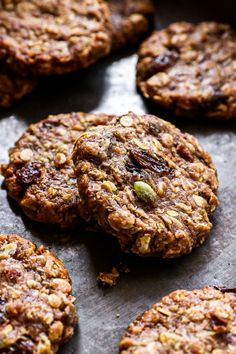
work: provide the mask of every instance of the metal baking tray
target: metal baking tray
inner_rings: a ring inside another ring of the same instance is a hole
[[[189,255],[177,260],[165,261],[154,259],[142,259],[132,256],[125,256],[120,253],[115,239],[106,235],[89,233],[79,230],[70,231],[38,224],[25,217],[16,203],[8,199],[4,190],[0,190],[0,233],[17,233],[37,244],[43,244],[57,254],[65,263],[70,272],[80,317],[80,321],[73,339],[61,349],[60,354],[117,354],[118,343],[129,322],[170,291],[181,288],[193,289],[209,284],[218,284],[230,287],[235,286],[236,246],[236,126],[235,122],[221,122],[200,118],[193,120],[178,120],[143,100],[136,90],[135,81],[136,58],[135,51],[116,54],[101,61],[92,67],[82,72],[45,80],[36,91],[9,110],[1,110],[0,115],[0,162],[6,162],[8,157],[7,151],[30,123],[36,122],[50,114],[75,111],[100,112],[123,114],[130,110],[140,113],[155,113],[167,118],[184,130],[198,137],[203,146],[210,152],[218,169],[220,185],[219,198],[221,203],[213,217],[214,228],[205,244]],[[233,24],[235,19],[234,2],[173,0],[174,1],[158,0],[156,4],[156,28],[161,28],[174,21],[183,20],[193,21],[214,20]],[[110,271],[112,266],[122,260],[132,271],[122,276],[116,287],[106,290],[98,287],[96,276],[101,271]]]

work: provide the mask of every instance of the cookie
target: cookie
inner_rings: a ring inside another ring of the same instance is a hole
[[[82,113],[72,113],[70,114],[62,114],[55,116],[50,116],[46,119],[38,123],[30,125],[26,131],[9,152],[9,164],[1,166],[1,172],[5,178],[5,186],[10,197],[14,198],[20,205],[26,215],[32,219],[41,222],[49,224],[57,224],[63,227],[70,227],[79,222],[78,210],[79,198],[77,185],[71,154],[74,142],[79,135],[89,127],[94,125],[105,124],[112,118],[110,116],[99,114],[98,115]]]
[[[122,250],[144,256],[160,256],[166,258],[177,257],[190,252],[196,246],[202,244],[212,227],[209,217],[216,207],[218,202],[216,194],[218,185],[216,171],[210,156],[199,144],[193,136],[185,134],[168,122],[154,116],[148,115],[139,116],[131,113],[117,118],[113,125],[109,125],[105,128],[99,127],[89,130],[78,139],[74,148],[73,157],[81,201],[79,207],[80,214],[86,221],[95,219],[105,231],[113,235],[119,240]]]
[[[9,107],[16,101],[22,98],[26,95],[30,93],[36,87],[37,83],[37,79],[26,77],[22,77],[14,73],[5,66],[0,64],[0,107],[5,108]]]
[[[101,57],[109,53],[111,44],[111,28],[109,11],[106,3],[102,0],[63,0],[59,1],[49,0],[36,0],[28,2],[23,0],[14,1],[12,0],[3,0],[0,9],[0,47],[6,50],[8,56],[7,60],[9,66],[18,72],[23,72],[43,75],[54,74],[61,74],[67,72],[71,72],[88,66],[95,62]]]
[[[75,299],[71,294],[71,282],[68,273],[63,264],[56,256],[48,251],[42,246],[38,248],[31,242],[24,239],[17,235],[0,235],[0,277],[1,281],[0,294],[0,351],[5,354],[36,353],[52,354],[57,352],[59,346],[68,340],[72,337],[77,318],[76,310],[74,305]]]
[[[227,25],[211,22],[203,22],[196,25],[184,22],[172,24],[164,30],[154,32],[148,40],[144,42],[139,51],[139,59],[137,67],[137,83],[143,95],[147,98],[172,111],[178,116],[194,117],[195,116],[204,116],[214,118],[231,119],[236,117],[236,42],[236,33]]]
[[[234,354],[236,350],[236,292],[218,290],[212,287],[206,287],[202,289],[190,291],[180,290],[173,292],[162,299],[150,309],[131,323],[120,344],[120,354],[157,354],[173,353],[183,354],[187,353],[202,354]]]
[[[154,12],[154,8],[152,0],[123,0],[119,1],[115,0],[108,0],[108,5],[111,13],[112,25],[112,49],[115,50],[122,48],[129,45],[133,45],[139,42],[150,29],[150,20]]]

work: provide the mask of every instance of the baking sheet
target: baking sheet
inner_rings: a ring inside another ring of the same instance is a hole
[[[62,230],[33,222],[23,215],[16,203],[7,199],[5,190],[0,190],[0,211],[1,233],[18,233],[39,245],[43,244],[56,253],[64,262],[68,268],[73,281],[74,294],[78,297],[77,304],[80,317],[80,321],[73,339],[61,349],[60,354],[110,354],[117,353],[118,344],[121,336],[130,321],[167,293],[178,288],[190,289],[210,284],[216,285],[235,286],[236,244],[236,210],[235,206],[236,196],[236,122],[216,122],[201,118],[194,120],[177,120],[143,100],[136,91],[135,82],[135,66],[137,58],[134,52],[124,52],[106,59],[83,72],[60,77],[47,79],[35,92],[9,110],[0,111],[0,163],[7,162],[7,151],[30,123],[36,122],[50,114],[75,111],[100,112],[122,114],[130,110],[140,113],[158,113],[173,121],[178,127],[197,136],[202,144],[211,154],[219,172],[220,187],[219,196],[221,203],[213,217],[214,228],[205,244],[190,255],[177,260],[163,261],[156,259],[141,259],[122,255],[113,237],[98,234],[86,233],[80,230]],[[205,20],[215,20],[233,23],[235,14],[233,1],[224,1],[220,4],[216,1],[172,1],[158,0],[157,4],[156,27],[160,28],[173,21],[182,20],[196,21]],[[105,290],[98,287],[96,277],[100,271],[109,271],[120,259],[129,266],[131,272],[122,276],[117,286],[112,289]]]

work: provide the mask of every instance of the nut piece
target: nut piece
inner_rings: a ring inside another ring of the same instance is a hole
[[[170,82],[170,78],[167,73],[161,72],[157,74],[149,79],[147,83],[148,83],[149,86],[154,86],[161,87],[166,85]]]
[[[0,249],[0,259],[2,259],[9,258],[10,256],[15,254],[17,248],[17,244],[15,243],[11,243],[3,245]]]
[[[147,203],[152,202],[152,203],[154,202],[156,198],[156,194],[154,190],[146,183],[141,181],[138,181],[134,183],[134,188],[135,192],[138,197],[138,198]]]
[[[30,149],[25,149],[21,151],[20,156],[21,160],[26,161],[30,161],[33,157],[33,151]]]
[[[59,167],[65,164],[67,160],[67,157],[62,153],[58,153],[55,157],[55,165]]]
[[[193,198],[196,204],[200,207],[205,207],[207,203],[205,199],[200,196],[197,195],[193,195]]]
[[[122,116],[120,120],[120,124],[124,127],[131,127],[133,125],[133,121],[132,117],[128,116]]]

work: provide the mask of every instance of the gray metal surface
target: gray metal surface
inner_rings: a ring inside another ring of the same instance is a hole
[[[118,344],[121,336],[129,322],[168,292],[180,288],[190,289],[208,284],[218,284],[231,287],[236,285],[234,269],[236,265],[236,210],[235,206],[236,196],[236,122],[214,122],[203,118],[195,120],[176,120],[161,112],[180,128],[197,136],[203,145],[212,155],[219,172],[220,187],[219,196],[221,203],[213,217],[214,228],[205,244],[190,255],[174,261],[163,261],[156,259],[141,259],[121,255],[115,241],[110,237],[98,234],[87,234],[81,230],[63,231],[33,222],[23,215],[15,202],[7,199],[5,191],[0,190],[0,233],[17,233],[39,244],[43,244],[55,252],[65,263],[73,280],[74,292],[78,299],[77,304],[80,317],[79,325],[71,342],[63,347],[59,354],[112,354],[117,353]],[[148,112],[159,113],[155,106],[145,103],[136,91],[135,84],[135,72],[136,56],[131,53],[124,53],[104,60],[84,72],[47,80],[34,93],[11,109],[0,112],[0,162],[7,162],[7,150],[30,123],[36,122],[50,114],[74,111],[89,111],[121,114],[131,110],[140,113]],[[217,1],[204,2],[176,1],[160,1],[157,5],[156,27],[161,27],[174,20],[202,20],[211,19],[232,22],[234,17],[233,2],[224,1],[220,7]],[[103,290],[98,287],[96,279],[98,272],[111,269],[119,260],[123,260],[131,268],[131,273],[122,276],[117,286],[113,289]]]

